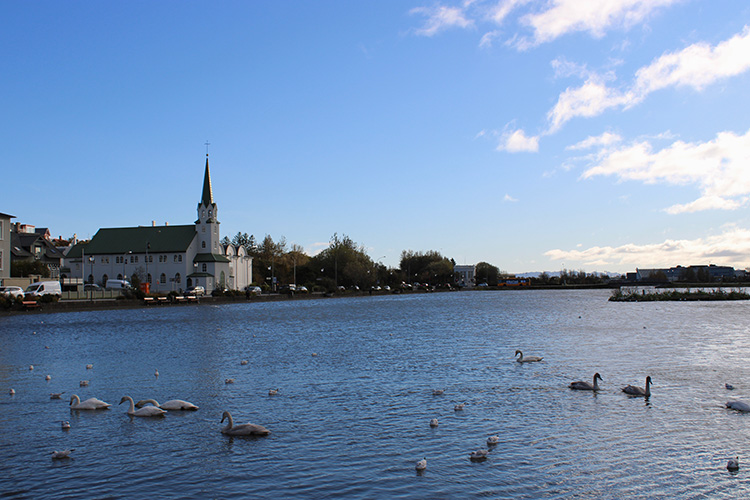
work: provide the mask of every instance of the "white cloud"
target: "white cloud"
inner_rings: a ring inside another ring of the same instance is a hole
[[[492,21],[499,25],[503,23],[506,18],[514,9],[527,3],[531,0],[499,0],[490,10],[490,17]]]
[[[497,148],[499,150],[513,153],[520,152],[537,152],[538,148],[539,136],[535,136],[527,137],[524,131],[520,129],[504,134]]]
[[[636,72],[635,79],[630,89],[625,92],[609,87],[601,76],[590,75],[581,87],[567,89],[561,93],[556,104],[547,114],[549,125],[548,133],[556,132],[568,121],[575,117],[591,117],[599,115],[608,109],[617,107],[628,108],[641,102],[652,92],[669,87],[689,86],[699,91],[716,81],[738,75],[750,69],[750,27],[746,26],[741,33],[713,47],[703,43],[693,44],[679,52],[664,54],[649,65],[641,68]],[[576,68],[563,60],[557,63],[556,71],[572,71]]]
[[[634,91],[640,100],[650,93],[671,86],[689,86],[697,90],[701,90],[718,80],[738,75],[750,69],[750,26],[746,26],[741,33],[712,47],[705,43],[696,43],[678,52],[664,54],[649,65],[637,70]]]
[[[493,30],[484,34],[481,39],[479,45],[480,48],[491,48],[493,44],[494,40],[500,36],[501,32],[497,30]]]
[[[519,200],[513,197],[506,193],[503,199],[504,202],[516,202]]]
[[[593,36],[597,38],[604,36],[606,29],[613,27],[626,29],[632,26],[643,22],[652,12],[661,7],[670,5],[680,0],[598,0],[594,1],[580,0],[553,0],[547,9],[537,14],[528,14],[522,18],[522,22],[534,30],[533,41],[524,40],[518,47],[523,48],[551,41],[566,34],[574,32],[588,32]]]
[[[702,143],[689,143],[678,141],[654,153],[650,144],[644,141],[604,153],[596,165],[589,168],[583,173],[582,178],[613,175],[624,181],[630,180],[643,182],[647,184],[695,185],[700,189],[701,197],[691,203],[669,207],[666,212],[674,214],[713,209],[733,210],[745,205],[750,194],[750,131],[740,136],[730,132],[720,132],[714,140]]]
[[[632,101],[632,95],[624,94],[608,87],[600,78],[592,77],[583,86],[574,89],[568,88],[560,95],[556,104],[548,113],[547,117],[549,122],[549,133],[556,132],[568,121],[574,117],[591,117],[599,115],[606,109],[623,105]]]
[[[579,142],[566,148],[568,150],[586,150],[595,147],[605,147],[621,141],[622,137],[620,135],[608,132],[606,132],[598,136],[590,136]]]
[[[712,263],[743,268],[750,266],[750,229],[730,227],[720,234],[692,240],[666,240],[660,243],[640,245],[628,244],[617,247],[606,246],[602,247],[597,246],[582,250],[564,250],[556,249],[548,251],[543,254],[552,260],[591,266],[629,266],[646,268],[653,267],[669,267],[677,265],[692,265]]]
[[[410,11],[411,14],[421,14],[427,17],[423,27],[415,30],[417,34],[430,37],[435,35],[440,32],[452,27],[465,28],[473,26],[474,21],[466,17],[465,7],[471,4],[469,3],[462,7],[450,7],[439,5],[432,7],[421,7],[415,8]]]

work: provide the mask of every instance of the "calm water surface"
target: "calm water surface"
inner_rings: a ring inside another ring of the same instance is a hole
[[[625,498],[737,498],[750,496],[750,417],[723,408],[728,399],[750,400],[750,302],[608,303],[609,291],[500,291],[350,298],[345,299],[14,316],[0,319],[0,498],[129,498],[155,495],[161,498]],[[118,403],[125,394],[137,399],[185,399],[201,406],[198,412],[171,412],[163,419],[130,418]],[[222,411],[229,410],[237,423],[252,421],[272,430],[268,438],[232,438],[220,434]],[[114,406],[99,412],[69,411],[70,395],[101,398]],[[602,391],[597,395],[567,389],[571,380],[591,380],[595,371],[603,375]],[[643,385],[647,374],[654,380],[650,401],[628,397],[619,391],[625,384]],[[496,433],[501,439],[483,463],[470,462],[468,455]],[[516,348],[545,361],[524,365],[513,362]],[[726,459],[738,455],[746,465],[736,475],[725,470]],[[52,461],[50,451],[75,447],[72,460]],[[427,457],[428,469],[419,476],[413,468],[417,460]],[[63,391],[63,400],[50,400],[49,393]],[[61,431],[60,421],[70,420],[71,430]],[[467,403],[462,413],[452,409],[459,402]],[[439,428],[429,428],[431,418],[439,418]],[[268,396],[269,388],[279,388],[279,395]],[[440,397],[432,389],[446,389]]]

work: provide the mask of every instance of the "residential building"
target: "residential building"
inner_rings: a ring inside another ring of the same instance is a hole
[[[101,228],[89,242],[76,244],[69,252],[66,258],[66,270],[70,277],[83,278],[85,282],[98,283],[105,286],[108,279],[132,280],[132,275],[137,275],[141,283],[149,283],[151,292],[163,293],[183,290],[195,286],[203,286],[208,293],[217,288],[240,290],[252,282],[252,259],[242,247],[236,249],[233,245],[223,246],[220,242],[218,209],[213,197],[208,158],[207,154],[202,193],[197,209],[197,219],[193,225],[157,225],[120,228]]]
[[[11,258],[12,262],[41,262],[49,271],[49,277],[53,279],[59,278],[64,256],[62,252],[56,247],[49,237],[49,232],[46,228],[38,230],[32,225],[16,223],[12,225],[11,238]]]
[[[0,284],[2,280],[10,277],[11,273],[11,219],[16,217],[15,216],[3,213],[0,213]]]

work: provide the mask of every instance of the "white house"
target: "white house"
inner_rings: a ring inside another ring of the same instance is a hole
[[[104,285],[108,279],[129,279],[136,273],[142,282],[148,282],[152,292],[163,293],[182,290],[199,285],[205,287],[207,294],[216,288],[241,290],[252,282],[252,259],[243,247],[236,248],[232,245],[224,246],[220,243],[220,235],[217,206],[213,198],[208,158],[207,154],[202,194],[197,210],[198,219],[191,225],[157,225],[121,228],[101,228],[88,243],[79,243],[70,250],[65,260],[65,271],[70,272],[67,277],[82,278],[88,283],[98,283]]]
[[[0,285],[4,278],[9,278],[11,274],[10,263],[11,265],[11,219],[16,217],[15,216],[3,213],[0,213]]]

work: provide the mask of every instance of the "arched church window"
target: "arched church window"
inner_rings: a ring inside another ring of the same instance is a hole
[[[202,248],[206,248],[206,244],[205,241],[202,241]]]
[[[181,282],[181,277],[180,273],[176,273],[174,279],[177,284],[180,284]]]
[[[166,277],[165,273],[162,273],[160,276],[160,283],[162,284],[166,284]]]

